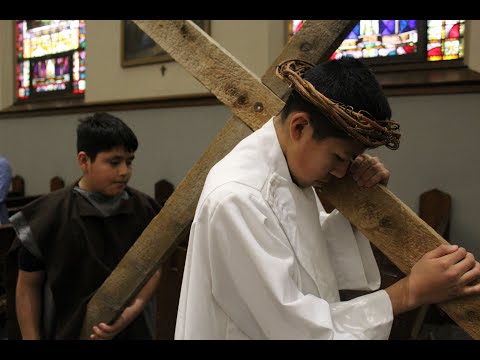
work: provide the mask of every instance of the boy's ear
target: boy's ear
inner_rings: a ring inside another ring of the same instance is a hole
[[[88,169],[88,164],[90,160],[88,156],[84,151],[80,151],[77,155],[77,160],[80,167],[83,172],[86,172]]]
[[[289,127],[291,139],[298,140],[304,135],[305,135],[305,130],[308,125],[309,125],[310,121],[310,117],[308,113],[304,112],[298,112],[293,115],[291,120],[289,124],[290,128]]]

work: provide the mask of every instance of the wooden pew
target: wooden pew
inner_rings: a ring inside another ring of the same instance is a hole
[[[5,203],[9,212],[9,216],[13,215],[16,212],[23,206],[40,197],[42,195],[35,195],[25,196],[25,182],[22,176],[16,174],[12,179],[11,186],[11,190],[8,194],[8,196]]]
[[[57,176],[54,176],[50,181],[50,192],[58,190],[64,187],[65,186],[65,182],[61,177]]]
[[[162,275],[156,292],[157,308],[156,326],[157,328],[157,340],[173,340],[174,336],[178,306],[187,250],[186,244],[177,247],[175,251],[166,262],[162,268]]]
[[[10,192],[6,202],[7,207],[9,215],[9,217],[19,211],[22,207],[31,202],[42,196],[42,194],[38,195],[34,195],[26,196],[23,195],[19,196],[11,196],[14,194],[23,193],[23,191],[18,191],[14,192]],[[65,182],[60,176],[54,176],[50,181],[50,192],[55,191],[60,189],[65,186]],[[21,182],[24,187],[24,182],[22,177]]]
[[[41,197],[43,195],[30,195],[32,196],[27,196],[8,198],[7,199],[6,203],[9,217],[10,217],[20,210],[27,204]]]
[[[157,308],[156,324],[157,330],[157,340],[174,340],[174,334],[179,300],[187,249],[190,227],[187,227],[180,237],[180,244],[162,266],[162,275],[156,292]],[[174,190],[174,185],[166,179],[161,179],[154,184],[155,199],[162,208]]]
[[[165,203],[173,192],[174,190],[174,186],[172,183],[165,179],[161,179],[155,183],[154,190],[154,194],[155,199],[160,206],[163,207]]]
[[[43,195],[31,195],[29,196],[9,197],[6,201],[7,208],[10,208],[21,207],[33,201],[42,196]]]
[[[8,197],[23,197],[25,194],[25,182],[22,176],[18,175],[13,176],[11,182],[11,186],[10,184],[11,189],[8,195]]]

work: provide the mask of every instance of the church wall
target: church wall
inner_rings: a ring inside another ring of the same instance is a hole
[[[478,165],[480,122],[478,116],[479,93],[465,94],[417,96],[399,96],[390,98],[395,120],[400,122],[403,135],[400,149],[396,151],[385,149],[372,151],[382,157],[392,172],[389,188],[416,212],[418,209],[418,197],[424,191],[437,188],[450,194],[452,198],[451,242],[466,246],[480,256],[480,233],[475,216],[480,198],[480,169]],[[127,122],[137,134],[140,144],[134,163],[134,175],[130,184],[153,196],[153,184],[163,177],[177,186],[230,116],[230,111],[222,105],[192,107],[111,111]],[[160,74],[162,63],[122,69],[120,65],[120,20],[87,20],[88,58],[86,103],[93,103],[208,93],[195,79],[175,63],[165,63],[165,75]],[[15,172],[25,178],[27,196],[47,192],[50,177],[62,176],[69,183],[80,176],[75,157],[75,129],[78,118],[89,115],[85,113],[14,118],[0,118],[0,152],[9,159]],[[259,77],[277,56],[285,42],[284,22],[280,20],[213,20],[212,25],[212,36],[222,46],[240,60]],[[13,103],[13,28],[10,20],[0,20],[0,108],[5,109]],[[473,40],[480,30],[479,21],[473,21],[466,58],[470,66],[478,71],[480,60],[480,53]]]

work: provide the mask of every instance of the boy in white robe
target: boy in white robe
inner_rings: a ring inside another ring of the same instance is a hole
[[[349,172],[360,187],[369,187],[379,184],[387,185],[390,173],[378,158],[363,153],[366,149],[384,145],[395,150],[399,145],[398,124],[390,120],[391,110],[387,100],[372,72],[356,59],[341,59],[327,62],[309,69],[309,65],[295,61],[278,68],[278,75],[288,80],[294,89],[281,113],[242,141],[209,172],[196,211],[191,230],[178,311],[175,339],[388,339],[394,316],[424,304],[440,302],[457,296],[480,293],[480,286],[471,284],[480,274],[480,264],[464,249],[454,245],[440,247],[426,254],[412,269],[410,274],[390,287],[347,301],[340,301],[339,289],[358,289],[377,290],[380,285],[379,271],[368,240],[337,211],[327,214],[313,189],[333,179],[341,178]]]

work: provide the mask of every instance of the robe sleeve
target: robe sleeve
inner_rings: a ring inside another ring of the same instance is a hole
[[[41,262],[45,262],[46,248],[51,243],[51,231],[55,228],[54,221],[56,214],[57,204],[53,202],[54,206],[49,206],[49,201],[46,196],[29,204],[20,211],[13,215],[10,220],[16,232],[18,238],[26,249]]]
[[[296,265],[293,251],[276,218],[260,196],[252,193],[235,191],[230,193],[223,193],[214,204],[204,206],[199,215],[193,235],[208,242],[202,245],[208,247],[208,257],[210,264],[213,296],[220,307],[248,337],[259,339],[388,339],[393,318],[390,299],[385,291],[381,290],[346,302],[330,303],[311,294],[302,294],[295,280]]]
[[[328,242],[331,263],[336,275],[339,289],[371,290],[375,290],[380,287],[381,281],[379,270],[368,239],[357,229],[353,230],[349,221],[340,213],[335,209],[330,214],[324,213],[320,213],[320,218],[322,230]]]

